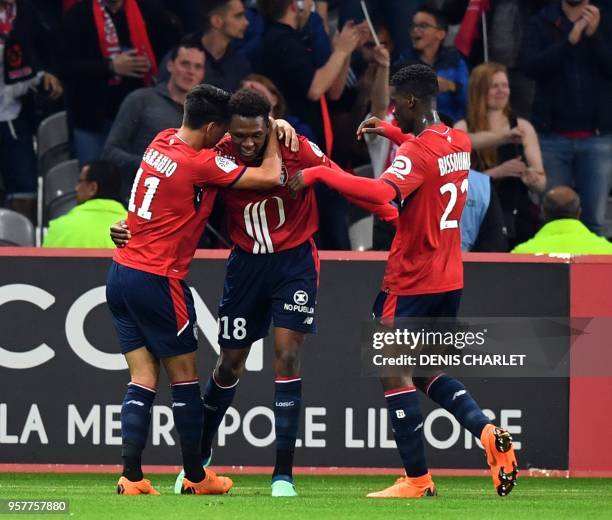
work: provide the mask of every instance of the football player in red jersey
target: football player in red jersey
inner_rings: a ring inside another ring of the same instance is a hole
[[[159,494],[142,475],[141,456],[148,435],[151,408],[155,395],[161,361],[171,382],[174,420],[180,439],[185,477],[181,483],[181,492],[189,494],[220,494],[229,491],[233,481],[202,468],[201,441],[203,424],[201,395],[194,352],[197,348],[196,319],[192,295],[183,281],[210,212],[218,188],[268,189],[280,184],[281,163],[276,133],[272,128],[261,167],[252,168],[239,165],[229,159],[221,157],[211,148],[224,134],[228,125],[228,93],[209,85],[198,85],[186,97],[182,128],[161,131],[146,150],[134,181],[129,203],[127,224],[131,232],[131,241],[116,251],[107,279],[107,300],[123,353],[126,357],[131,379],[121,410],[123,474],[116,488],[119,494]]]
[[[230,237],[235,246],[228,261],[223,295],[218,314],[220,326],[218,341],[221,348],[219,360],[204,394],[205,420],[202,452],[205,457],[211,452],[211,445],[224,414],[232,401],[252,344],[267,335],[272,321],[274,325],[275,371],[275,390],[274,403],[276,442],[276,460],[272,478],[272,496],[296,496],[292,473],[294,449],[301,410],[302,388],[300,373],[300,353],[306,334],[316,332],[315,317],[319,264],[317,251],[312,238],[318,228],[318,210],[313,188],[293,196],[284,185],[267,191],[223,191],[221,197],[227,217]],[[248,88],[234,94],[230,102],[231,121],[228,134],[216,147],[220,154],[238,163],[253,166],[261,162],[268,132],[269,104],[260,94]],[[283,184],[300,170],[310,166],[322,165],[330,167],[332,173],[341,170],[324,155],[317,145],[299,135],[299,152],[281,147]],[[395,220],[398,211],[390,204],[376,205],[358,201],[361,206],[387,220]]]
[[[388,137],[400,145],[395,160],[379,179],[374,180],[343,174],[330,175],[328,169],[322,166],[306,169],[289,180],[290,187],[297,191],[318,181],[322,182],[344,194],[378,204],[396,201],[401,210],[397,230],[390,252],[381,291],[374,304],[373,314],[383,325],[392,326],[401,318],[430,318],[453,317],[457,315],[463,283],[463,268],[461,255],[459,221],[466,198],[471,147],[467,134],[442,124],[434,108],[438,87],[435,71],[426,65],[412,65],[400,69],[391,80],[391,95],[400,129],[376,119],[370,119],[359,126],[358,135],[371,132]],[[511,438],[506,430],[495,427],[459,381],[443,373],[435,373],[427,377],[414,377],[408,372],[395,377],[381,377],[396,442],[407,474],[388,489],[367,495],[374,498],[401,497],[409,498],[436,495],[436,489],[426,464],[422,432],[423,421],[416,393],[417,388],[449,412],[484,445],[495,488],[500,496],[508,495],[516,482],[517,465]]]

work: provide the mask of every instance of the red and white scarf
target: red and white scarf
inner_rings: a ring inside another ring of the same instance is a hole
[[[146,85],[151,85],[157,74],[157,61],[151,45],[145,23],[136,0],[125,0],[124,5],[132,47],[141,54],[147,56],[151,67],[144,80]],[[106,2],[102,0],[93,0],[93,13],[99,40],[100,49],[105,59],[110,59],[121,53],[120,43],[115,26],[109,13],[105,8]],[[116,85],[121,81],[116,77],[109,80],[109,84]]]
[[[4,4],[5,7],[4,12],[4,16],[0,17],[0,39],[5,40],[12,30],[14,21],[16,17],[16,4],[12,3]]]

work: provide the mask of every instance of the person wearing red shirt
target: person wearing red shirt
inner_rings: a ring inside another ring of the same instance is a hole
[[[129,202],[127,223],[132,239],[116,251],[108,274],[106,296],[123,354],[126,358],[131,378],[121,410],[123,474],[116,487],[119,494],[159,494],[142,475],[141,458],[148,434],[151,408],[155,395],[161,361],[171,382],[174,420],[180,439],[185,477],[181,484],[181,492],[187,494],[225,494],[233,485],[229,478],[216,476],[212,470],[204,471],[201,464],[202,402],[196,365],[197,327],[192,294],[183,281],[210,212],[218,188],[268,189],[280,184],[281,165],[276,134],[272,130],[261,167],[247,168],[220,156],[211,148],[227,130],[229,93],[209,85],[198,85],[187,95],[182,127],[161,131],[146,149],[133,185]]]
[[[289,180],[290,187],[296,191],[320,181],[343,194],[378,204],[396,201],[400,209],[397,231],[391,248],[381,290],[374,304],[373,313],[382,325],[389,327],[398,326],[401,318],[430,318],[455,317],[458,311],[463,283],[463,268],[461,255],[459,222],[466,198],[471,147],[467,134],[442,124],[434,108],[438,85],[435,70],[420,64],[403,67],[392,77],[392,99],[399,128],[374,118],[362,123],[357,134],[374,133],[393,139],[400,146],[392,165],[376,180],[341,174],[329,175],[328,168],[320,166],[306,169]],[[484,445],[495,488],[500,496],[508,495],[516,482],[517,463],[509,432],[493,425],[464,387],[458,380],[440,372],[424,377],[413,377],[412,372],[406,371],[393,377],[381,377],[396,442],[407,474],[388,489],[367,495],[373,498],[412,498],[435,495],[436,489],[426,464],[422,431],[423,421],[416,392],[417,388],[449,412]]]

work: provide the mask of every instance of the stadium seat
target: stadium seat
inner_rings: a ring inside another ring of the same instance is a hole
[[[43,195],[43,214],[42,223],[45,227],[51,218],[55,218],[64,214],[76,205],[75,188],[79,175],[79,168],[78,161],[75,159],[60,163],[49,170],[45,176]]]
[[[17,246],[32,247],[35,243],[35,238],[34,227],[28,218],[14,211],[6,209],[0,209],[0,246]]]
[[[42,237],[43,217],[44,206],[43,201],[43,197],[45,177],[49,170],[55,166],[70,159],[69,133],[68,129],[66,112],[62,111],[52,115],[43,120],[40,124],[37,133],[38,178],[37,236],[37,246],[40,246]]]
[[[350,225],[349,230],[349,237],[352,250],[363,251],[372,249],[373,245],[373,235],[374,217],[371,215],[357,221]]]
[[[70,159],[69,138],[66,114],[65,110],[52,115],[43,120],[40,124],[37,133],[37,141],[38,171],[40,176],[44,176],[49,169],[62,162]]]
[[[373,237],[374,217],[368,212],[356,206],[351,205],[349,211],[349,237],[352,250],[363,251],[372,249],[373,245]],[[373,178],[373,169],[371,164],[367,164],[354,168],[353,173],[357,176],[369,178]]]

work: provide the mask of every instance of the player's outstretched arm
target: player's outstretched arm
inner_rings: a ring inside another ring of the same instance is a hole
[[[131,234],[128,226],[126,220],[121,220],[111,226],[110,231],[110,235],[111,239],[116,246],[120,248],[125,247],[131,238]]]
[[[329,167],[323,166],[318,166],[307,168],[297,173],[289,182],[289,188],[296,192],[317,182],[322,182],[346,196],[377,204],[385,204],[395,199],[397,195],[395,189],[389,184],[383,180],[379,179],[372,179],[350,175],[343,171],[338,172]]]
[[[356,134],[358,140],[362,139],[364,134],[372,134],[382,136],[388,139],[398,146],[411,138],[410,134],[404,134],[399,127],[395,126],[376,117],[370,117],[362,122],[359,126]]]
[[[389,203],[379,204],[370,202],[362,199],[347,195],[344,196],[348,201],[373,214],[383,221],[393,223],[397,221],[399,214],[397,208]],[[330,174],[342,173],[347,174],[337,164],[332,161],[331,163]]]
[[[276,126],[272,119],[270,125],[268,142],[261,167],[248,167],[238,181],[231,187],[237,189],[246,189],[265,190],[273,188],[280,185],[281,181],[281,169],[282,163]]]

